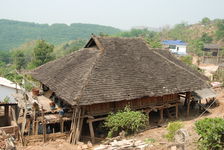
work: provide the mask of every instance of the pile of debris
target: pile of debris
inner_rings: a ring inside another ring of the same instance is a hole
[[[16,140],[11,136],[10,135],[5,133],[5,131],[1,130],[0,131],[0,150],[15,150],[16,149],[14,141]]]
[[[149,147],[151,147],[154,145],[147,144],[144,142],[138,140],[138,141],[134,139],[128,139],[130,140],[124,139],[120,141],[115,140],[109,143],[104,145],[100,145],[100,146],[95,148],[94,150],[144,150]]]

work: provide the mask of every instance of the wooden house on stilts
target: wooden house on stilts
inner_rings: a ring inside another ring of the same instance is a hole
[[[97,37],[93,36],[83,49],[74,52],[64,57],[43,65],[32,71],[32,77],[40,82],[45,91],[50,90],[67,105],[74,112],[71,116],[72,121],[70,139],[72,143],[76,143],[79,139],[81,134],[84,118],[87,122],[93,143],[95,138],[94,133],[93,123],[104,119],[108,113],[123,109],[126,105],[130,105],[131,109],[143,111],[150,116],[151,111],[156,110],[160,112],[160,118],[162,121],[164,109],[175,107],[175,117],[178,117],[178,106],[180,102],[180,96],[185,95],[186,99],[185,102],[189,109],[190,99],[192,91],[207,88],[206,78],[198,72],[187,66],[173,56],[167,51],[156,49],[152,49],[140,38]]]

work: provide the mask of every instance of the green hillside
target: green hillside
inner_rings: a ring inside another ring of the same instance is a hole
[[[101,33],[106,34],[115,34],[119,32],[120,32],[120,30],[112,27],[99,25],[89,24],[74,23],[70,25],[62,24],[54,24],[50,25],[46,24],[39,24],[26,22],[14,21],[10,20],[0,19],[0,50],[8,50],[17,47],[26,42],[33,40],[43,39],[53,44],[57,45],[71,40],[84,39],[88,39],[89,37],[92,33],[97,35]]]

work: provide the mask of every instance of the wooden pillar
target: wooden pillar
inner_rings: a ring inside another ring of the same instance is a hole
[[[5,117],[9,117],[9,106],[7,105],[5,105],[4,112]]]
[[[15,105],[14,108],[16,121],[17,121],[19,117],[18,106],[19,105]]]
[[[44,117],[44,112],[42,107],[42,126],[43,138],[43,142],[46,142],[46,123]]]
[[[84,107],[81,109],[82,113],[81,111],[80,125],[77,135],[77,141],[79,141],[81,136],[83,124],[85,111],[85,107]]]
[[[217,66],[219,63],[219,49],[218,47],[217,56]]]
[[[35,135],[36,133],[36,109],[34,109],[33,114],[32,128],[32,135]]]
[[[35,131],[35,135],[38,135],[39,123],[39,121],[35,121],[35,125],[36,123],[35,128],[36,126]]]
[[[205,63],[205,51],[203,51],[203,63]]]
[[[65,132],[64,131],[64,120],[62,119],[61,118],[60,123],[61,133]]]
[[[176,109],[176,118],[178,118],[178,105],[177,103],[175,107]]]
[[[149,125],[150,122],[150,118],[149,115],[151,111],[150,111],[146,112],[146,113],[148,117],[148,121],[147,124],[149,127],[150,123]]]
[[[190,104],[191,96],[191,92],[187,92],[186,96],[187,100],[187,117],[189,117],[190,111]]]
[[[94,144],[95,142],[95,136],[93,126],[93,122],[91,121],[87,122],[89,123],[89,127],[91,138],[92,143]]]
[[[159,123],[162,123],[163,121],[163,109],[164,111],[163,107],[161,110],[160,108],[160,119]]]

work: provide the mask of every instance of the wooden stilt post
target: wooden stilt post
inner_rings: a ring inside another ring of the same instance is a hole
[[[42,124],[43,138],[43,142],[46,142],[46,125],[44,117],[44,112],[42,107]]]
[[[73,114],[71,127],[71,131],[69,139],[70,144],[71,143],[73,143],[76,130],[77,123],[77,119],[76,118],[79,111],[78,112],[79,108],[77,106],[74,110],[73,108]]]
[[[187,110],[187,117],[189,117],[190,111],[190,99],[188,99]]]
[[[89,123],[89,127],[91,138],[92,143],[94,144],[95,142],[95,136],[93,126],[93,122],[91,121],[87,122]]]
[[[147,114],[148,120],[147,124],[149,127],[150,123],[150,119],[149,115],[151,111],[148,111]]]
[[[63,132],[63,118],[61,116],[59,119],[60,125],[60,130],[62,134]]]
[[[175,107],[176,109],[176,118],[178,118],[178,105],[177,103]]]
[[[38,135],[39,123],[39,121],[35,121],[35,125],[36,123],[35,128],[36,126],[35,131],[35,135]]]
[[[190,109],[190,105],[191,95],[190,91],[189,93],[188,91],[186,96],[187,98],[187,117],[189,117]]]
[[[35,135],[36,131],[36,109],[34,109],[33,114],[32,128],[32,134]]]
[[[77,139],[79,135],[80,131],[80,126],[81,114],[82,108],[81,110],[80,108],[79,113],[77,120],[77,125],[75,130],[76,130],[74,135],[73,142],[75,145],[78,141],[78,139]]]
[[[83,123],[84,117],[83,118],[85,111],[85,110],[83,107],[81,110],[81,119],[80,117],[81,121],[80,119],[80,124],[77,135],[77,143],[80,139],[80,135],[81,137]]]
[[[61,132],[64,133],[64,120],[62,120],[61,127]]]
[[[4,114],[7,119],[9,116],[9,106],[6,105],[4,109]]]
[[[160,119],[159,123],[162,123],[163,121],[163,113],[164,109],[162,107],[160,110]]]

